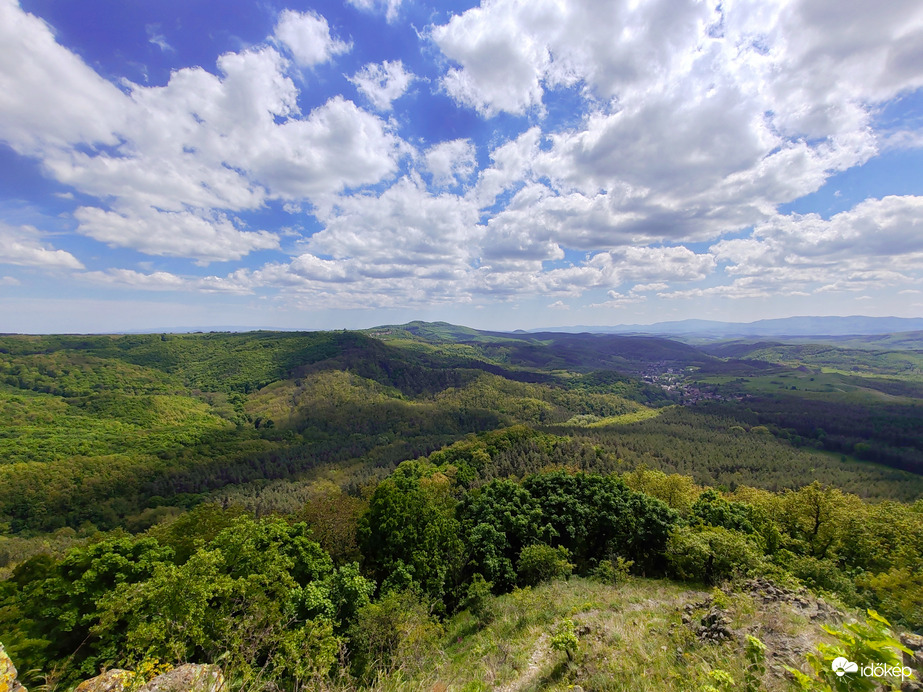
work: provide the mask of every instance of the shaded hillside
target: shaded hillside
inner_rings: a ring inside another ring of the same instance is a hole
[[[703,365],[717,360],[690,345],[667,339],[655,337],[581,333],[577,334],[551,332],[531,333],[520,332],[512,333],[481,331],[440,323],[411,322],[405,325],[391,325],[367,330],[368,334],[389,341],[397,341],[407,339],[434,344],[456,344],[468,347],[475,353],[490,361],[519,368],[546,370],[576,370],[613,369],[628,372],[640,372],[653,363],[682,367]]]

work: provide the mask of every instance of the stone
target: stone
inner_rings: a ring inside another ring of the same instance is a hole
[[[923,636],[910,633],[904,633],[900,635],[900,641],[904,646],[913,651],[919,651],[923,650]]]
[[[130,688],[134,675],[131,671],[120,669],[111,669],[101,674],[78,685],[74,692],[127,692]]]
[[[727,639],[731,639],[733,635],[729,628],[729,623],[724,613],[720,610],[716,608],[712,608],[709,612],[702,617],[700,621],[700,626],[696,629],[696,634],[699,639],[703,641],[712,641],[716,642]]]
[[[20,684],[17,678],[18,673],[12,661],[6,653],[4,647],[0,643],[0,692],[27,692],[26,688]]]
[[[220,692],[226,687],[222,672],[216,665],[186,664],[175,668],[154,678],[141,687],[137,692]]]

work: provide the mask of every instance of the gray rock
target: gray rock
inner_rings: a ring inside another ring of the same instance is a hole
[[[158,676],[148,682],[140,688],[137,692],[219,692],[225,689],[225,683],[223,675],[220,669],[213,665],[185,664]]]
[[[134,673],[126,670],[118,669],[111,669],[93,678],[83,682],[73,691],[76,692],[125,692],[130,689],[131,683],[134,677]]]
[[[26,688],[20,684],[17,678],[18,671],[0,643],[0,692],[27,692]]]

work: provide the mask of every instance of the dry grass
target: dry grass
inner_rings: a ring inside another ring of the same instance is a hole
[[[762,684],[768,692],[795,689],[781,672],[781,664],[799,664],[804,653],[824,637],[820,619],[813,619],[790,603],[765,603],[745,593],[717,594],[717,601],[728,617],[734,637],[722,643],[699,641],[693,629],[706,608],[693,611],[691,625],[681,622],[686,603],[701,604],[713,594],[666,580],[634,579],[615,587],[576,578],[518,591],[498,598],[496,621],[479,631],[472,617],[463,612],[446,623],[446,637],[440,650],[434,653],[424,673],[381,680],[375,689],[385,692],[407,690],[478,692],[482,691],[527,692],[538,690],[592,690],[602,692],[653,692],[698,690],[711,681],[709,674],[715,670],[725,671],[735,680],[736,689],[741,688],[747,663],[742,642],[748,633],[761,638],[767,645],[767,673]],[[567,617],[575,623],[581,645],[573,663],[549,646],[551,626]]]

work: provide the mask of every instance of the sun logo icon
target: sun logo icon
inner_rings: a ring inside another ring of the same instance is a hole
[[[837,676],[841,677],[846,673],[858,672],[858,665],[855,663],[850,661],[844,657],[836,657],[832,663],[832,669]]]

